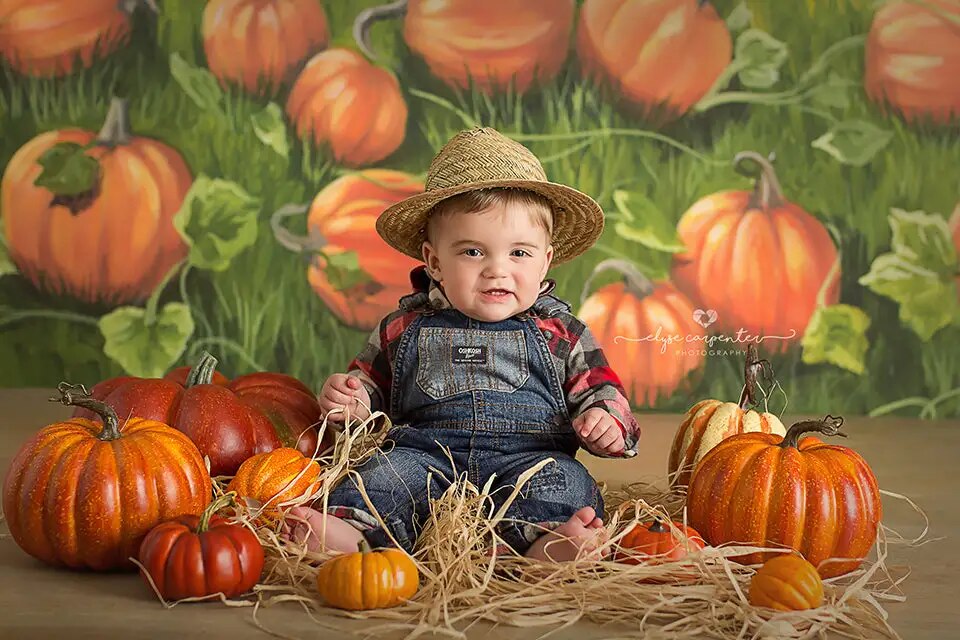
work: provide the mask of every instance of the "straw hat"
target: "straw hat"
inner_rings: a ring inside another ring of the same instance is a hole
[[[551,202],[554,220],[552,243],[554,247],[553,265],[562,263],[582,253],[592,246],[603,230],[604,220],[601,208],[591,197],[573,188],[548,181],[544,169],[535,155],[523,145],[506,137],[494,129],[485,127],[461,131],[444,146],[433,160],[427,174],[424,192],[410,197],[387,208],[379,217],[376,224],[377,232],[391,246],[414,259],[422,259],[421,245],[425,239],[426,223],[430,209],[445,198],[483,188],[518,188],[538,193]]]

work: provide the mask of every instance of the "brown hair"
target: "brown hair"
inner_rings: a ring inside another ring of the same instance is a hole
[[[430,210],[427,221],[427,237],[429,238],[433,220],[446,216],[462,213],[477,213],[485,211],[497,204],[506,206],[512,204],[522,205],[528,207],[535,224],[546,231],[548,239],[552,238],[553,224],[553,211],[549,200],[535,192],[512,188],[489,188],[470,191],[447,198],[439,202]]]

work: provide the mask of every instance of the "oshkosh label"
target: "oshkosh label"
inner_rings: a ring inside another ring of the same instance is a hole
[[[487,360],[487,346],[483,345],[479,346],[457,346],[455,345],[453,349],[452,362],[455,364],[484,364]]]

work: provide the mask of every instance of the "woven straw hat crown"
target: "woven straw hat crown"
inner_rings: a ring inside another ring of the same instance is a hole
[[[596,241],[603,229],[603,216],[601,208],[593,199],[572,187],[548,181],[544,168],[536,156],[523,145],[488,127],[460,131],[446,143],[430,164],[425,182],[425,191],[395,204],[384,211],[377,220],[377,231],[388,244],[409,256],[420,259],[422,242],[426,239],[426,223],[430,210],[441,200],[473,190],[491,188],[518,188],[538,193],[550,202],[554,220],[552,242],[554,249],[553,265],[564,262],[585,251]]]

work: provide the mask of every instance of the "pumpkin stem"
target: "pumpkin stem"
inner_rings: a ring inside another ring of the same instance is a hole
[[[221,508],[234,504],[237,491],[230,491],[222,495],[208,505],[202,513],[196,533],[202,533],[208,529],[210,520]]]
[[[361,539],[358,543],[358,549],[360,553],[371,553],[372,549],[365,537]]]
[[[276,240],[284,247],[295,253],[316,253],[323,249],[327,243],[326,239],[314,233],[307,236],[297,236],[285,228],[282,223],[285,218],[304,214],[309,209],[303,204],[287,204],[273,213],[270,219],[270,225]]]
[[[741,409],[745,410],[749,407],[758,405],[757,398],[757,379],[759,374],[763,372],[765,378],[769,381],[773,381],[773,375],[772,366],[768,360],[759,358],[757,347],[753,344],[747,344],[746,355],[744,370],[744,386],[738,403]]]
[[[649,532],[656,533],[664,533],[669,531],[669,528],[664,526],[664,524],[661,519],[657,517],[654,520],[652,524],[648,529]]]
[[[638,299],[642,299],[652,294],[654,290],[652,282],[632,263],[626,260],[615,258],[611,258],[598,263],[585,281],[580,298],[580,306],[582,307],[590,292],[591,285],[596,276],[607,270],[617,270],[623,277],[626,290]]]
[[[800,436],[805,433],[810,432],[817,432],[829,436],[836,436],[847,437],[847,434],[840,432],[839,428],[843,423],[843,419],[841,416],[835,417],[829,414],[819,420],[811,420],[796,422],[789,428],[783,440],[778,446],[785,448],[790,447],[798,448]]]
[[[211,384],[216,367],[218,363],[217,359],[208,352],[204,351],[199,362],[191,369],[186,379],[185,388],[189,388],[199,384]]]
[[[370,45],[369,34],[371,25],[376,21],[403,16],[407,10],[408,0],[397,0],[392,3],[363,10],[357,16],[353,25],[353,36],[358,47],[366,57],[372,61],[378,60]]]
[[[112,97],[110,105],[104,123],[96,138],[96,144],[110,148],[129,143],[130,139],[129,116],[128,100],[126,98]]]
[[[103,428],[97,438],[102,441],[111,441],[121,438],[118,417],[114,409],[105,403],[93,398],[83,384],[72,385],[66,382],[60,382],[57,388],[61,395],[59,398],[48,398],[52,402],[59,402],[67,406],[79,406],[91,410],[99,415],[103,424]]]
[[[783,205],[785,201],[780,183],[772,164],[774,153],[768,159],[754,151],[743,151],[735,155],[733,163],[735,170],[744,175],[757,178],[754,192],[749,203],[748,208],[766,211]],[[761,167],[759,176],[752,172],[748,173],[742,169],[743,160],[752,160]]]

